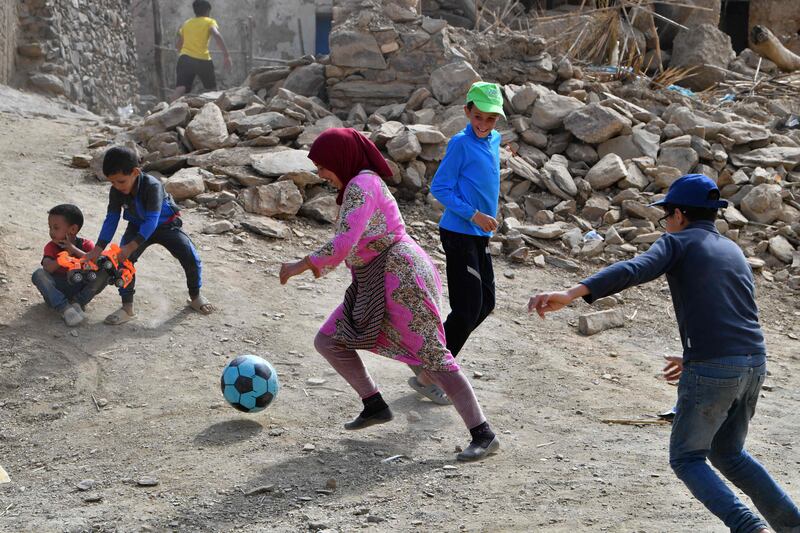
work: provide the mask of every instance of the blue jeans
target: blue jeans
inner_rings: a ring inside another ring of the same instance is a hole
[[[87,305],[93,297],[102,291],[107,284],[108,275],[104,273],[98,273],[97,279],[91,282],[87,281],[73,285],[69,284],[65,276],[54,275],[39,267],[32,275],[32,282],[40,292],[49,307],[61,312],[73,301],[83,306]]]
[[[776,532],[800,532],[800,511],[790,498],[757,461],[744,450],[744,446],[750,420],[754,414],[760,391],[766,375],[766,357],[762,355],[722,357],[706,361],[691,361],[685,364],[679,383],[677,412],[673,424],[670,443],[670,464],[679,479],[685,483],[694,496],[735,533],[750,533],[767,527],[766,523],[744,505],[708,465],[706,458],[721,473],[748,496]]]

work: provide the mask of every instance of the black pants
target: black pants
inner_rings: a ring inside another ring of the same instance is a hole
[[[176,87],[184,86],[187,93],[191,92],[195,77],[199,77],[206,91],[211,91],[216,90],[216,83],[214,66],[212,60],[201,60],[185,55],[181,55],[178,59],[176,70]]]
[[[494,276],[491,259],[488,249],[489,238],[459,233],[440,228],[440,237],[446,256],[446,270],[451,311],[444,324],[447,347],[456,357],[470,335],[495,308],[495,289]]]
[[[179,217],[171,222],[160,225],[148,239],[135,250],[129,259],[134,263],[151,244],[159,244],[168,250],[180,263],[184,270],[190,297],[194,298],[198,295],[202,282],[202,263],[194,245],[191,240],[182,229],[182,222]],[[136,276],[127,287],[118,289],[123,303],[131,303],[134,299]],[[124,245],[133,240],[139,232],[139,225],[129,224],[121,240],[121,244]]]

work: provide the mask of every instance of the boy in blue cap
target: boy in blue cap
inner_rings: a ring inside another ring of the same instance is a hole
[[[499,197],[500,179],[499,153],[501,136],[494,128],[499,118],[504,117],[502,93],[499,84],[476,81],[468,92],[464,109],[469,124],[449,141],[445,155],[431,183],[430,192],[446,208],[439,224],[442,246],[445,252],[449,299],[451,310],[444,324],[447,349],[456,357],[472,332],[493,311],[495,304],[495,289],[493,269],[488,247],[489,240],[498,225],[496,218]],[[409,379],[410,386],[436,403],[445,404],[450,401],[437,386],[420,382],[417,376]]]
[[[800,532],[800,510],[764,468],[744,450],[745,440],[766,374],[766,350],[755,301],[753,275],[743,253],[736,244],[719,234],[714,223],[718,209],[728,205],[719,199],[719,191],[715,183],[705,175],[693,174],[681,177],[673,183],[664,199],[651,205],[660,206],[666,211],[661,221],[667,232],[644,253],[630,260],[613,264],[566,291],[537,294],[529,300],[528,309],[541,315],[560,309],[579,297],[590,303],[598,299],[666,275],[669,284],[683,347],[683,357],[668,357],[663,376],[668,380],[679,379],[677,412],[674,418],[670,442],[670,466],[694,495],[733,532],[767,532],[767,524],[740,501],[710,467],[706,460],[749,497],[775,531]]]

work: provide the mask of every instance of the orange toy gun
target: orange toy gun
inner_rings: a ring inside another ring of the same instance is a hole
[[[103,271],[108,274],[108,284],[121,288],[127,287],[134,279],[135,269],[131,261],[127,259],[120,264],[119,257],[121,250],[117,244],[111,244],[95,262],[85,262],[78,258],[70,256],[67,251],[60,252],[57,257],[57,263],[67,270],[67,279],[69,284],[78,284],[86,280],[91,282],[97,278],[98,272]]]

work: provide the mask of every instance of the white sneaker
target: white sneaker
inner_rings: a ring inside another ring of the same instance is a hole
[[[69,304],[62,313],[62,317],[68,327],[73,327],[77,326],[83,322],[85,318],[85,316],[81,310],[75,306]]]

